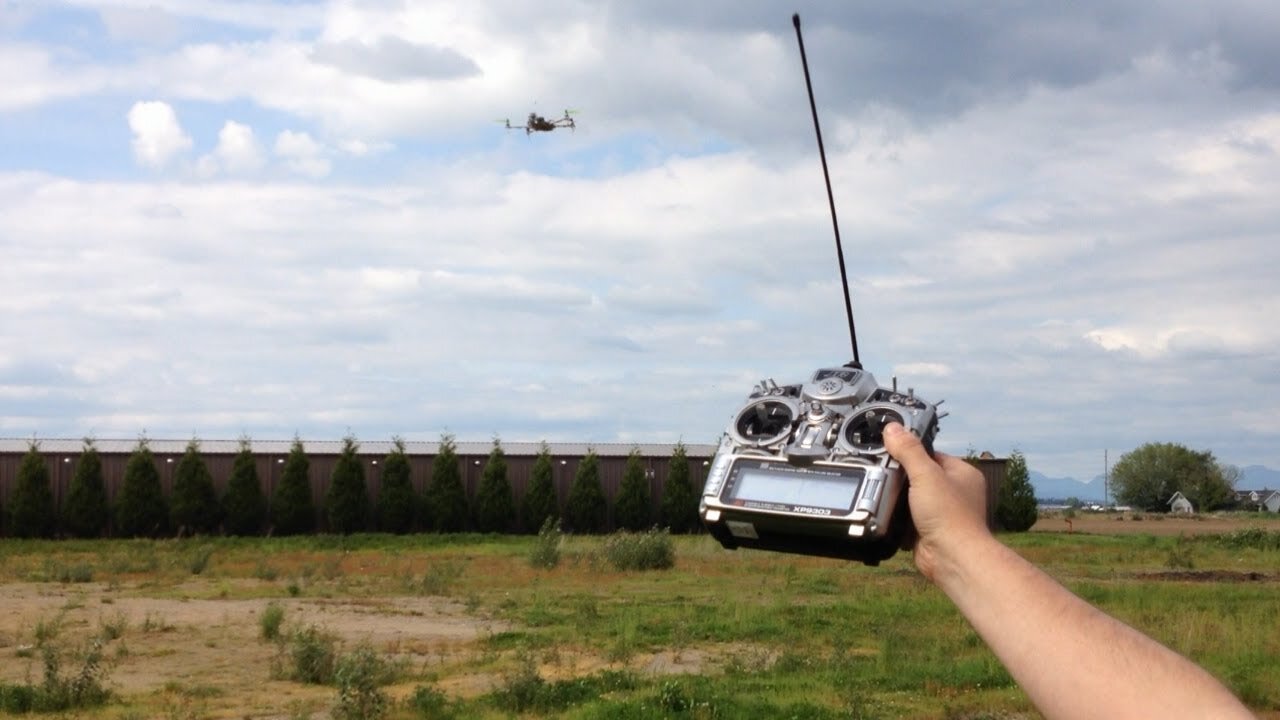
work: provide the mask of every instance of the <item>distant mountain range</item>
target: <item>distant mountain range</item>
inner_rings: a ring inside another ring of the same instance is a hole
[[[1028,475],[1038,500],[1065,500],[1073,497],[1085,502],[1102,502],[1104,498],[1104,478],[1101,474],[1086,482],[1068,477],[1055,478],[1046,476],[1030,469]],[[1259,465],[1253,465],[1240,468],[1242,475],[1235,488],[1241,490],[1266,489],[1280,489],[1280,471]]]

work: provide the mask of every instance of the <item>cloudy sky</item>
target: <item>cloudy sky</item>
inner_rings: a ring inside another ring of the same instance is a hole
[[[886,385],[892,376],[948,409],[938,448],[1025,452],[1033,471],[1088,479],[1143,442],[1179,442],[1239,465],[1280,465],[1280,184],[1280,5],[1262,0],[1030,3],[745,1],[655,2],[496,1],[0,0],[0,436],[306,439],[434,440],[447,430],[463,440],[714,442],[757,379],[793,382],[851,355],[822,175],[790,13],[800,11],[849,268],[862,363]],[[500,122],[570,109],[578,129],[527,135]]]

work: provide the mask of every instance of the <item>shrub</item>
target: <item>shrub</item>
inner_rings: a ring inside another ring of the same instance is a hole
[[[251,536],[260,534],[266,517],[267,507],[249,438],[241,437],[239,450],[234,459],[231,474],[223,500],[226,532],[231,535]]]
[[[698,499],[690,482],[690,472],[686,449],[682,443],[678,443],[673,451],[667,479],[664,486],[661,510],[661,523],[673,533],[689,533],[700,527],[697,513]]]
[[[221,522],[222,509],[219,503],[211,474],[200,450],[199,440],[192,439],[188,444],[182,457],[175,467],[170,503],[172,525],[180,531],[185,530],[198,534],[208,534],[214,532]]]
[[[447,433],[442,435],[439,451],[433,462],[430,486],[427,490],[427,503],[430,509],[432,528],[439,532],[458,532],[466,530],[468,514],[466,495],[459,470],[454,437]]]
[[[567,499],[565,516],[570,530],[577,533],[599,533],[605,530],[607,517],[606,513],[607,509],[598,470],[598,457],[594,449],[590,449],[579,465]]]
[[[56,514],[48,469],[36,442],[32,441],[19,466],[16,483],[9,504],[10,526],[9,531],[14,537],[27,538],[48,538],[53,536],[56,523]]]
[[[507,465],[499,440],[495,437],[492,449],[484,467],[480,484],[477,489],[474,505],[474,512],[476,529],[482,532],[508,532],[515,523],[515,510],[511,485],[507,476]]]
[[[66,532],[72,536],[86,538],[99,537],[106,528],[110,515],[110,509],[104,481],[101,460],[92,440],[86,438],[81,454],[77,461],[67,497],[63,505],[63,526]]]
[[[351,653],[345,654],[337,664],[334,675],[334,681],[338,689],[338,699],[334,706],[333,717],[339,720],[372,720],[386,716],[389,704],[388,696],[379,687],[389,681],[390,675],[387,664],[368,643],[361,643]]]
[[[604,559],[616,569],[622,571],[668,569],[674,566],[674,547],[669,534],[664,530],[655,528],[645,532],[637,533],[623,531],[615,532],[606,538],[601,549]]]
[[[381,483],[378,500],[378,529],[384,532],[403,534],[413,530],[417,513],[417,500],[411,483],[411,467],[403,439],[397,437],[393,439],[394,449],[384,459]]]
[[[426,685],[418,685],[408,700],[408,705],[412,709],[414,716],[423,720],[451,720],[454,716],[448,698],[443,692],[432,686]]]
[[[295,437],[289,454],[285,461],[280,482],[272,498],[270,511],[274,534],[291,535],[311,532],[315,526],[315,512],[309,475],[309,461],[301,440]]]
[[[561,535],[558,519],[548,517],[544,522],[529,555],[530,565],[536,568],[548,569],[556,567],[560,561],[560,551]]]
[[[629,455],[624,471],[622,481],[614,506],[615,527],[626,530],[639,531],[652,525],[650,494],[646,471],[642,464],[642,458],[639,448],[633,448]]]
[[[333,681],[337,655],[337,639],[334,634],[312,625],[294,630],[289,639],[287,652],[291,667],[288,678],[302,683],[325,685]]]
[[[326,500],[326,509],[329,521],[329,528],[332,532],[346,534],[365,530],[369,507],[363,468],[357,454],[359,446],[354,437],[349,434],[344,440],[343,448],[332,473],[332,479]]]
[[[521,508],[522,526],[526,532],[537,533],[543,528],[548,520],[558,520],[560,515],[556,490],[554,483],[552,460],[549,447],[544,440],[532,468],[530,480],[523,499]]]
[[[115,508],[117,534],[124,537],[154,537],[167,531],[169,514],[153,455],[148,445],[148,440],[144,437],[139,440],[126,465],[122,487]]]

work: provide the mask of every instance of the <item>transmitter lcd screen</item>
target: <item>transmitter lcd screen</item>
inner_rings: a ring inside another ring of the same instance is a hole
[[[829,508],[847,511],[851,509],[866,471],[860,468],[847,468],[840,471],[790,471],[783,469],[764,468],[739,465],[727,501],[750,501],[783,505]]]

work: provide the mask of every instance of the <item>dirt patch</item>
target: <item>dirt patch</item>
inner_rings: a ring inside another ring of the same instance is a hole
[[[1265,573],[1253,572],[1240,572],[1220,570],[1170,570],[1156,572],[1135,574],[1135,578],[1143,580],[1158,580],[1227,583],[1272,582],[1277,581],[1277,577]]]
[[[1255,518],[1239,518],[1224,516],[1182,516],[1147,514],[1138,516],[1128,513],[1080,513],[1069,520],[1059,515],[1041,517],[1031,529],[1032,532],[1104,534],[1109,535],[1144,534],[1162,536],[1221,534],[1252,527],[1265,527],[1272,530],[1280,530],[1280,517],[1275,521],[1261,521]]]
[[[271,679],[273,665],[280,662],[279,646],[262,640],[260,618],[268,599],[183,599],[181,595],[211,595],[210,586],[193,582],[171,590],[176,599],[134,597],[130,587],[110,588],[104,584],[62,585],[11,583],[0,588],[0,680],[18,682],[42,677],[41,655],[33,650],[37,632],[53,635],[60,646],[80,647],[92,637],[113,636],[107,646],[110,688],[126,696],[162,693],[200,696],[207,710],[251,707],[283,711],[292,703],[331,695],[331,690]],[[315,625],[335,635],[346,646],[368,641],[380,652],[405,661],[415,668],[437,664],[471,651],[480,638],[506,629],[505,625],[469,614],[463,604],[450,598],[410,596],[369,599],[286,598],[273,601],[284,608],[284,630]]]

